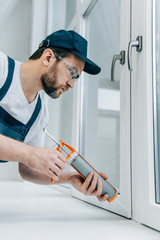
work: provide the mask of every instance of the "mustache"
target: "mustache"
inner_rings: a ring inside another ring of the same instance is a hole
[[[59,96],[57,94],[58,90],[64,89],[62,90],[64,91],[68,91],[69,87],[68,85],[61,85],[57,86],[56,75],[55,77],[51,79],[48,74],[43,74],[41,77],[41,83],[46,94],[52,98],[55,99]]]
[[[66,91],[68,91],[69,87],[70,86],[62,87],[64,86],[58,88],[62,88]]]

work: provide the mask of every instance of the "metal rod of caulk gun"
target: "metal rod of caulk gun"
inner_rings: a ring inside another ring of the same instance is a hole
[[[44,128],[43,129],[43,130],[46,134],[49,138],[50,137],[58,146],[62,145],[55,139],[54,139],[52,135],[46,130],[47,126]],[[66,148],[65,150],[64,147],[62,147],[60,148],[64,150],[63,151],[67,153],[69,156],[70,152],[67,152]]]

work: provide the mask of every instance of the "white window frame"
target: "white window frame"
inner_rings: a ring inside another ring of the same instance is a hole
[[[121,143],[120,157],[121,161],[120,166],[120,182],[121,194],[111,203],[106,202],[100,203],[95,197],[85,196],[79,192],[74,188],[72,188],[72,195],[83,200],[103,208],[114,212],[129,218],[131,218],[131,183],[130,160],[130,75],[127,64],[127,58],[126,63],[121,69],[121,78],[120,82],[121,86],[121,105],[126,113],[121,115],[121,120],[124,124],[121,124]],[[84,76],[82,73],[81,81],[79,82],[74,90],[75,96],[74,101],[73,112],[73,116],[75,123],[72,139],[73,145],[78,151],[81,137],[81,132],[80,132],[82,117],[81,112],[81,108],[83,100],[83,90]],[[122,0],[121,7],[121,24],[125,25],[121,32],[121,40],[120,49],[125,51],[127,54],[128,42],[130,41],[130,1],[126,0]],[[75,28],[77,32],[84,36],[85,32],[84,19],[84,14],[88,9],[90,5],[91,9],[96,4],[97,0],[87,0],[82,3],[79,0],[77,6],[78,10],[76,15],[68,28],[69,29]],[[129,19],[129,21],[126,21],[126,18]],[[126,129],[128,130],[126,135]]]
[[[154,60],[152,45],[152,4],[156,0],[131,0],[132,4],[131,10],[132,24],[131,39],[135,40],[137,36],[141,35],[143,38],[143,48],[141,53],[137,53],[133,48],[132,52],[133,72],[129,73],[126,59],[126,63],[121,70],[121,85],[126,86],[121,97],[121,103],[125,103],[127,108],[130,109],[130,96],[132,100],[131,104],[132,108],[131,119],[131,150],[130,147],[130,132],[127,137],[128,142],[127,146],[122,143],[126,141],[126,136],[124,135],[121,142],[121,160],[122,162],[120,171],[126,175],[128,180],[125,184],[122,192],[125,191],[125,187],[126,185],[127,197],[117,198],[119,200],[112,207],[106,208],[106,203],[103,204],[96,202],[94,198],[88,196],[87,198],[72,188],[72,192],[73,196],[83,199],[94,204],[122,215],[149,226],[158,230],[160,230],[160,204],[155,204],[155,189],[154,184],[155,180],[154,173],[154,157],[153,134],[153,85],[151,79],[155,78],[153,69],[152,68],[152,57]],[[82,73],[81,80],[76,85],[74,89],[73,100],[73,123],[72,146],[78,150],[79,150],[80,138],[81,112],[81,108],[83,99],[81,95],[83,91],[84,76]],[[82,35],[84,36],[85,30],[84,32],[83,15],[91,4],[95,4],[98,0],[86,0],[81,3],[81,0],[77,0],[77,9],[76,13],[67,29],[74,29]],[[130,27],[130,23],[125,19],[130,19],[129,2],[128,0],[122,0],[123,4],[128,12],[128,17],[124,16],[122,19],[126,25],[121,35],[121,45],[120,49],[124,49],[126,53],[126,57],[128,51],[127,47],[130,40],[128,34]],[[130,125],[130,115],[127,118],[123,116],[124,125],[121,130],[123,133],[123,128]],[[131,159],[133,164],[130,167],[130,150],[132,153]],[[130,92],[126,93],[125,89],[127,89],[131,87],[131,97]],[[124,184],[125,178],[122,177],[120,185]],[[131,208],[131,197],[132,199],[132,211]],[[128,151],[123,151],[125,147]],[[132,175],[132,181],[129,180]]]
[[[154,165],[154,148],[153,141],[154,143],[153,128],[153,85],[152,81],[155,77],[153,69],[153,64],[152,59],[154,59],[152,45],[153,47],[152,30],[152,5],[155,2],[151,0],[134,0],[132,3],[132,38],[133,40],[139,35],[143,36],[143,49],[141,53],[137,53],[133,48],[133,60],[132,83],[132,154],[132,185],[133,219],[158,230],[160,230],[160,204],[155,204],[155,188]]]

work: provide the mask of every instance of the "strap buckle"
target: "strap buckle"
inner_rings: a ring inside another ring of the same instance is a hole
[[[45,41],[43,41],[39,44],[39,48],[44,46],[45,48],[45,46],[48,47],[49,47],[50,41],[51,40],[45,40]],[[46,42],[47,41],[47,45]]]

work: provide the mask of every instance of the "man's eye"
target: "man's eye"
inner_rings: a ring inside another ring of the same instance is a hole
[[[73,76],[74,76],[74,72],[70,69],[68,69],[70,75]]]

